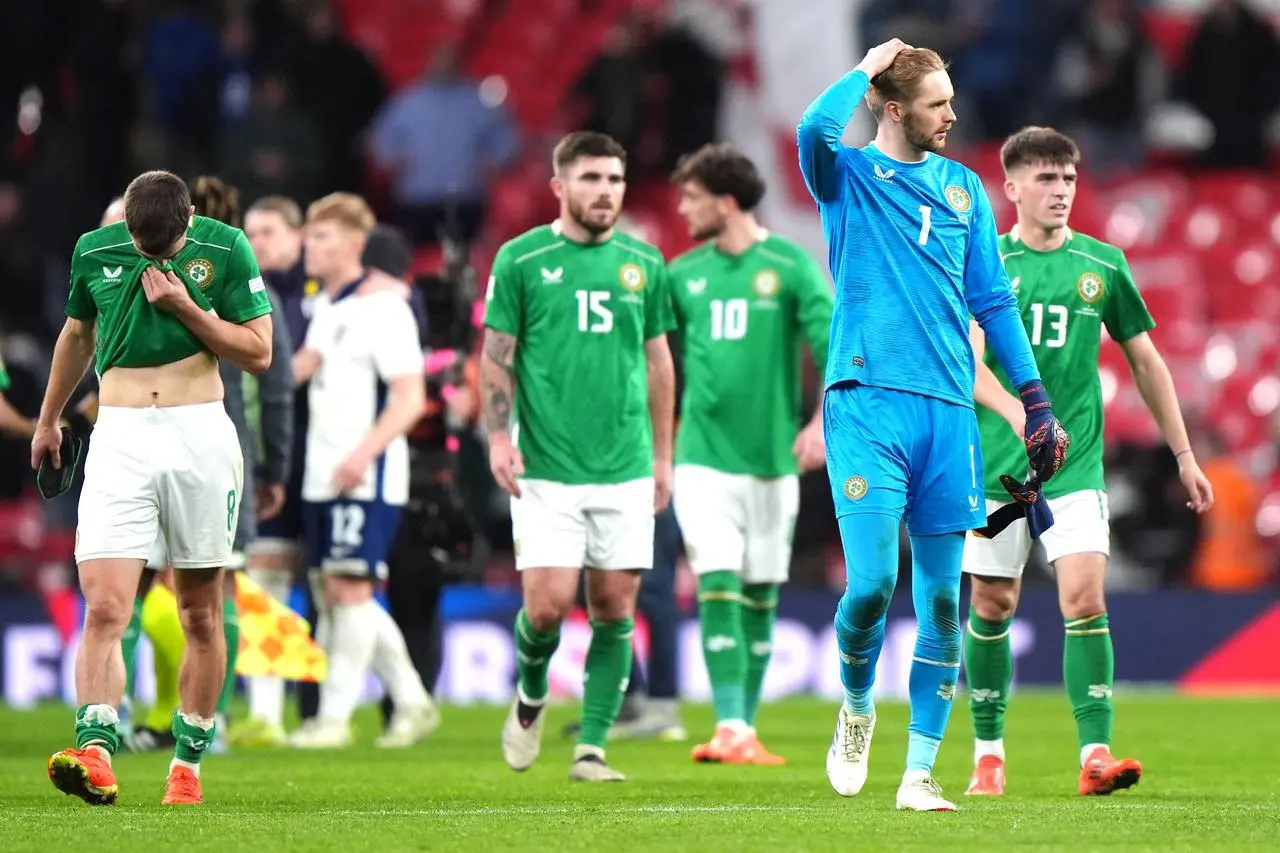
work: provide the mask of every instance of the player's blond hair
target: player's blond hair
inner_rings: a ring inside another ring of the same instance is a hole
[[[938,53],[929,48],[909,48],[900,51],[889,68],[877,75],[871,82],[867,97],[870,106],[877,119],[881,118],[886,104],[890,101],[909,103],[915,96],[918,88],[923,79],[933,72],[946,70],[948,66]]]
[[[335,221],[351,229],[367,235],[376,224],[376,217],[365,200],[356,194],[343,192],[335,192],[318,199],[308,207],[306,221],[308,225],[323,221]]]

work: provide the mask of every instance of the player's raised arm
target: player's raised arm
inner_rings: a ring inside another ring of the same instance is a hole
[[[859,64],[829,87],[810,104],[799,121],[797,135],[801,171],[809,190],[818,202],[828,202],[839,198],[843,187],[840,159],[844,147],[841,140],[852,115],[859,102],[866,94],[872,79],[891,65],[898,52],[909,46],[897,38],[870,49]]]
[[[973,199],[973,218],[964,274],[965,297],[971,313],[981,327],[998,361],[1019,394],[1025,414],[1024,434],[1031,468],[1041,482],[1045,482],[1059,470],[1064,460],[1069,439],[1053,414],[1050,401],[1041,379],[1012,288],[1000,258],[993,213],[985,191],[975,177],[970,191]]]

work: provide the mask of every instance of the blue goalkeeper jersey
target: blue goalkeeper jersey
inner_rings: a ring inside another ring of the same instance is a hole
[[[844,146],[840,141],[848,121],[869,85],[865,72],[852,71],[824,92],[806,111],[798,126],[800,165],[807,186],[819,206],[829,250],[829,263],[837,287],[825,387],[847,381],[909,392],[972,408],[975,365],[968,334],[971,315],[985,329],[992,352],[1017,385],[1039,378],[1012,289],[1000,259],[992,209],[979,178],[961,163],[931,153],[916,163],[893,160],[872,145],[859,149]]]

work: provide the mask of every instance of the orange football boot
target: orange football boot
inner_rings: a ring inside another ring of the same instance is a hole
[[[1097,747],[1090,755],[1081,770],[1078,789],[1081,795],[1107,795],[1115,791],[1131,787],[1137,784],[1142,774],[1142,766],[1138,761],[1130,758],[1116,759],[1107,747]]]
[[[182,766],[174,766],[168,776],[165,794],[162,800],[163,805],[192,805],[202,803],[202,790],[200,780],[190,768]]]
[[[768,752],[753,732],[744,732],[729,726],[717,726],[715,734],[710,742],[695,746],[692,751],[693,761],[700,763],[719,763],[745,765],[749,764],[778,766],[786,763],[786,759]]]
[[[112,805],[118,797],[119,787],[108,758],[97,748],[89,747],[84,749],[70,748],[54,754],[49,760],[47,766],[48,776],[55,786],[66,794],[76,796],[91,805]]]
[[[994,755],[984,755],[979,760],[975,768],[968,788],[966,792],[966,796],[1003,796],[1005,788],[1004,760]]]

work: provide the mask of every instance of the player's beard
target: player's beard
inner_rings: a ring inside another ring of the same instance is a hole
[[[593,235],[600,235],[610,230],[616,223],[619,211],[611,206],[609,214],[604,220],[590,218],[596,203],[586,205],[569,200],[568,210],[570,217],[587,232]]]
[[[939,141],[934,138],[941,129],[928,133],[923,133],[913,113],[907,112],[903,118],[903,127],[906,140],[910,145],[918,150],[936,153],[942,150],[945,146],[945,139]]]
[[[691,224],[691,237],[695,240],[702,241],[714,239],[718,237],[723,233],[726,223],[724,219],[720,218],[701,224]]]

